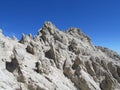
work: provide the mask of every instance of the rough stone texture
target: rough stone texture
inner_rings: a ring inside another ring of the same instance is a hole
[[[15,38],[16,39],[12,39],[8,37],[6,37],[2,34],[2,30],[0,30],[0,90],[120,90],[120,56],[115,52],[106,48],[92,45],[91,40],[91,39],[77,28],[72,28],[68,29],[65,33],[57,29],[55,25],[54,25],[50,22],[46,22],[40,30],[39,30],[37,35],[33,37],[32,38],[32,34],[26,35],[23,34],[21,40],[19,41]]]

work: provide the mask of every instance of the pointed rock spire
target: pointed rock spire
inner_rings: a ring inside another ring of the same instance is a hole
[[[57,29],[55,25],[53,24],[51,24],[53,23],[48,21],[46,22],[45,22],[42,28],[40,28],[42,29],[38,31],[38,34],[42,34],[40,33],[45,34],[52,34],[53,35],[56,31]]]

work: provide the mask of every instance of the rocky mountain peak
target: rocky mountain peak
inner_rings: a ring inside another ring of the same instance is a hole
[[[76,33],[82,35],[83,34],[81,30],[78,28],[69,28],[67,32],[70,33]]]
[[[68,29],[67,33],[73,36],[84,41],[86,38],[90,43],[90,41],[91,39],[86,35],[78,28],[71,28],[69,29]],[[84,39],[84,40],[83,40],[83,39]]]
[[[33,37],[30,33],[29,35],[22,34],[22,37],[20,41],[15,40],[4,36],[5,35],[0,35],[0,90],[119,90],[120,88],[120,56],[116,53],[106,48],[99,46],[101,47],[97,47],[93,45],[92,44],[90,38],[81,31],[80,29],[76,28],[72,28],[68,29],[65,33],[57,29],[55,25],[54,25],[50,22],[46,22],[40,30],[39,30],[37,35]]]
[[[56,27],[53,23],[52,25],[52,22],[48,21],[44,23],[42,27],[38,32],[38,34],[42,33],[43,34],[54,34],[57,28]]]
[[[48,21],[46,21],[43,26],[43,29],[45,27],[52,30],[52,29],[56,28],[54,24],[52,22]]]

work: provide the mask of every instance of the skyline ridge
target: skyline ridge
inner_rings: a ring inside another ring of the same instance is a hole
[[[39,28],[40,29],[36,30],[36,34],[30,33],[25,34],[23,31],[21,34],[18,35],[21,37],[19,37],[14,33],[16,32],[12,32],[12,34],[10,35],[6,35],[4,34],[4,30],[0,28],[0,33],[2,33],[6,36],[10,37],[11,38],[15,38],[19,40],[17,41],[21,40],[22,36],[22,34],[29,35],[27,34],[31,34],[33,37],[34,38],[37,34],[41,28],[44,27],[45,24],[48,23],[52,23],[58,30],[63,31],[63,30],[60,30],[55,24],[50,21],[45,21],[42,26],[43,27]],[[103,46],[101,47],[103,47],[107,48],[119,54],[120,56],[120,52],[112,49],[112,48],[107,47]],[[91,43],[92,43],[94,44],[93,45],[97,46],[101,46],[102,45],[96,45],[93,43],[95,41],[92,39],[91,39]],[[69,27],[69,28],[65,30],[64,28],[64,31],[65,33],[68,29],[73,28],[78,28],[76,27]],[[84,34],[84,31],[79,28],[77,29],[81,30]],[[86,35],[90,37],[89,38],[92,38],[88,35]]]

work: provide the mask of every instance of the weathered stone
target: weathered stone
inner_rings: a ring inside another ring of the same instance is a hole
[[[119,90],[120,88],[120,56],[115,52],[106,48],[102,47],[94,47],[91,42],[90,38],[77,28],[71,28],[65,33],[61,31],[60,31],[50,22],[46,22],[43,26],[38,32],[38,34],[34,37],[33,38],[31,34],[27,35],[22,34],[22,39],[19,41],[4,36],[0,30],[0,90]]]

